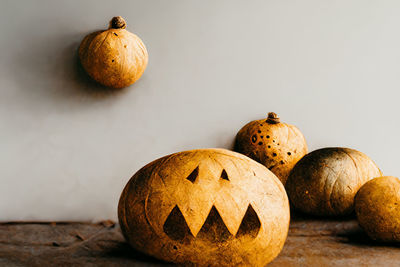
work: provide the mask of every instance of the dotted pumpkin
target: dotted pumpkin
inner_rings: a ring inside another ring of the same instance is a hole
[[[370,180],[361,187],[355,197],[355,209],[358,221],[360,225],[372,239],[385,242],[400,242],[400,179],[392,176],[384,176]]]
[[[139,37],[132,33],[126,30],[126,21],[121,17],[114,17],[110,23],[109,29],[95,32],[86,36],[81,43],[79,49],[79,57],[82,65],[86,72],[96,81],[108,87],[115,88],[121,88],[129,86],[139,79],[143,73],[148,63],[148,54],[145,46]]]
[[[118,208],[118,216],[123,234],[130,244],[138,250],[163,260],[178,263],[189,263],[206,266],[263,266],[274,259],[280,252],[286,239],[290,220],[288,199],[284,187],[275,175],[262,165],[238,153],[222,149],[202,149],[177,153],[158,159],[139,170],[127,184],[121,195]]]
[[[304,136],[295,126],[281,122],[277,115],[271,111],[266,119],[252,121],[244,126],[238,133],[236,137],[235,146],[234,150],[247,156],[261,163],[269,169],[285,184],[288,176],[290,172],[295,165],[307,152],[307,145]]]

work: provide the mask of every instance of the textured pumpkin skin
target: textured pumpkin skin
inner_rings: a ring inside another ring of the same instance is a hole
[[[385,176],[372,179],[362,186],[356,195],[355,200],[355,209],[358,221],[360,225],[372,239],[387,242],[400,242],[400,181],[398,178],[390,176]]]
[[[157,160],[144,167],[134,175],[123,190],[118,207],[118,216],[123,234],[130,244],[138,250],[163,260],[172,262],[205,266],[263,266],[274,259],[282,249],[287,236],[290,218],[288,198],[283,186],[274,174],[260,164],[240,154],[222,149],[204,149],[176,153]]]
[[[269,118],[253,121],[245,125],[238,133],[236,137],[235,146],[234,150],[247,156],[261,163],[269,169],[285,184],[288,176],[290,172],[298,161],[307,153],[307,145],[304,137],[298,128],[292,125],[280,122],[276,123],[276,113],[269,113]],[[275,119],[271,121],[270,117],[275,117]]]
[[[347,148],[323,148],[312,152],[303,157],[295,166],[289,176],[286,186],[287,193],[292,204],[295,208],[303,212],[319,216],[340,216],[352,213],[354,209],[354,197],[361,186],[371,179],[383,175],[374,162],[366,155],[358,151]]]
[[[110,27],[108,30],[98,31],[90,34],[85,37],[81,43],[79,49],[79,57],[82,65],[86,72],[96,81],[108,87],[115,88],[122,88],[131,85],[141,77],[148,63],[148,54],[145,46],[139,37],[123,28],[114,28]]]

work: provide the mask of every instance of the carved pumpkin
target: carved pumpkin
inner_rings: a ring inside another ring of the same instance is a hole
[[[95,32],[88,35],[84,38],[79,48],[79,57],[82,65],[86,72],[96,81],[106,86],[114,88],[122,88],[131,85],[141,77],[148,63],[148,54],[145,46],[139,37],[132,33],[126,30],[126,21],[121,17],[114,17],[110,23],[109,29]]]
[[[160,259],[172,262],[211,266],[234,266],[238,265],[263,266],[276,257],[281,250],[287,236],[290,216],[287,196],[283,186],[273,173],[260,164],[240,154],[222,149],[204,149],[176,153],[154,161],[137,172],[128,183],[122,193],[118,208],[118,214],[122,232],[130,244],[138,250]]]
[[[381,171],[369,157],[358,151],[346,148],[324,148],[312,152],[303,157],[296,165],[290,174],[286,184],[286,189],[292,205],[303,212],[319,216],[324,216],[347,215],[354,211],[354,197],[361,186],[371,179],[382,175]]]
[[[400,242],[400,181],[397,177],[389,176],[385,176],[370,180],[362,186],[356,195],[355,200],[355,209],[358,221],[360,225],[372,239],[387,242]]]
[[[270,112],[267,119],[255,120],[245,125],[238,133],[236,137],[235,146],[234,150],[247,156],[259,162],[264,165],[269,169],[285,184],[288,176],[290,172],[295,165],[307,152],[307,145],[304,136],[295,126],[281,122],[276,113]]]

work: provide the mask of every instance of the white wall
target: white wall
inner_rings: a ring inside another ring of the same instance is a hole
[[[213,1],[178,0],[158,1],[12,1],[1,0],[0,16],[0,220],[96,220],[116,217],[116,208],[121,190],[132,174],[149,161],[176,151],[205,147],[230,147],[236,133],[246,122],[263,117],[269,111],[276,111],[284,121],[297,125],[304,133],[312,150],[326,146],[346,146],[358,149],[372,157],[386,174],[400,176],[398,150],[400,146],[399,103],[400,75],[400,2],[353,0],[329,1],[312,0],[300,1]],[[107,26],[109,18],[118,14],[126,18],[129,30],[139,35],[147,46],[150,57],[148,68],[139,82],[122,91],[106,91],[89,80],[77,67],[76,50],[82,38],[90,32]]]

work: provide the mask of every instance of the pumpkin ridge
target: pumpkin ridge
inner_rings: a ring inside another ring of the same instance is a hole
[[[323,163],[324,164],[321,164],[323,167],[328,169],[330,173],[324,181],[322,188],[324,188],[324,191],[328,189],[327,186],[328,176],[329,178],[331,174],[336,175],[336,178],[334,182],[333,183],[332,187],[328,188],[331,190],[329,190],[330,192],[328,193],[329,199],[326,199],[327,205],[327,207],[322,207],[323,209],[327,208],[328,210],[329,208],[332,210],[331,202],[332,194],[334,186],[338,180],[338,176],[335,174],[337,174],[336,170],[329,166]],[[325,199],[325,196],[324,197]]]
[[[131,188],[135,188],[136,184],[136,179],[131,182],[133,183],[128,183],[127,186],[127,190],[125,191],[124,189],[123,194],[123,204],[122,202],[124,209],[124,214],[129,214],[128,209],[128,205],[126,205],[127,200],[128,196],[128,193],[133,189]],[[124,220],[124,225],[128,230],[129,233],[131,231],[130,228],[128,221],[128,218],[130,217],[123,218]]]
[[[102,47],[106,40],[109,34],[108,30],[107,33],[106,33],[104,38],[100,44],[94,49],[94,52],[97,52],[100,48],[101,47]],[[101,32],[103,33],[106,31]]]
[[[122,73],[123,72],[123,68],[125,67],[126,60],[125,57],[121,57],[120,56],[120,61],[121,59],[122,58],[122,61],[119,65],[119,73]],[[116,36],[122,47],[125,45],[122,42],[121,37],[120,39],[119,35]],[[136,72],[135,75],[136,77]]]
[[[235,167],[238,171],[240,175],[242,175],[241,170],[232,159],[233,158],[229,158],[230,161]]]
[[[130,224],[128,222],[128,218],[130,218],[130,216],[126,216],[126,215],[131,213],[128,212],[128,205],[126,204],[128,196],[128,192],[129,193],[136,188],[137,182],[138,177],[135,177],[140,173],[138,172],[143,171],[147,168],[150,168],[150,174],[156,168],[158,160],[156,160],[152,162],[141,168],[134,176],[130,178],[128,183],[126,185],[121,195],[121,199],[122,201],[118,205],[118,211],[121,203],[124,215],[122,218],[124,224],[120,224],[129,231],[123,231],[124,236],[127,235],[126,232],[128,233],[131,232]],[[121,216],[118,216],[120,221],[121,220]],[[146,210],[144,206],[143,208],[146,213]],[[127,238],[129,241],[129,236]]]
[[[144,201],[144,211],[145,219],[148,224],[148,225],[154,229],[154,227],[152,226],[151,222],[148,217],[148,213],[147,209],[148,201],[150,195],[150,191],[149,193],[148,191]]]
[[[87,59],[89,53],[89,49],[88,49],[92,43],[92,42],[96,37],[98,35],[105,31],[102,30],[101,30],[94,32],[86,36],[80,45],[79,48],[78,52],[82,60],[81,61],[82,66],[84,61]]]
[[[147,66],[148,62],[148,55],[147,50],[143,42],[138,42],[137,45],[137,47],[139,47],[141,54],[142,58],[140,59],[143,60],[143,65],[146,66]],[[142,72],[143,74],[144,69],[136,68],[135,69],[135,76],[140,76]],[[138,57],[137,54],[139,53],[136,53],[135,55],[135,59],[136,63],[138,61]],[[133,34],[135,39],[138,40],[139,38],[135,35]],[[144,60],[143,58],[144,56]]]
[[[210,159],[215,162],[220,166],[222,170],[225,170],[224,166],[216,159],[214,158],[212,158],[209,156]]]
[[[160,163],[157,168],[157,174],[159,172],[158,170],[162,168],[164,166],[162,165],[168,164],[168,162],[175,158],[177,154],[178,153],[173,153],[175,154],[172,154],[168,156],[166,156],[164,160],[160,162]],[[160,179],[162,182],[164,186],[165,188],[166,186],[164,179],[161,175],[159,175]]]
[[[144,44],[145,43],[139,43],[138,45],[141,51],[143,56],[147,54],[148,53],[146,48]],[[146,64],[147,66],[147,61],[148,61],[146,57],[145,59]],[[138,39],[138,38],[135,34],[135,38]]]
[[[165,162],[167,162],[173,155],[169,156],[167,156],[158,160],[156,166],[152,167],[152,169],[149,173],[149,178],[150,176],[149,183],[150,184],[154,181],[155,177],[154,177],[159,171],[159,170]],[[154,231],[156,229],[149,218],[148,209],[148,200],[152,192],[149,189],[145,198],[144,205],[144,213],[146,221],[148,224],[153,230]],[[159,179],[164,187],[165,188],[166,188],[166,184],[161,175],[158,175]]]
[[[329,197],[329,201],[326,203],[328,203],[332,213],[334,210],[332,202],[333,192],[337,183],[340,179],[341,174],[342,176],[343,170],[339,173],[340,174],[336,176],[336,179],[332,187]]]
[[[360,172],[357,164],[355,160],[348,152],[344,150],[343,152],[351,159],[357,171],[357,179],[359,182],[360,183],[361,181]]]
[[[122,227],[120,228],[124,228],[128,229],[128,232],[130,232],[129,225],[127,221],[127,217],[128,218],[126,215],[127,213],[126,196],[126,192],[124,188],[123,194],[122,192],[121,197],[119,205],[122,205],[123,208],[121,210],[123,214],[123,216],[118,215],[120,224]]]

